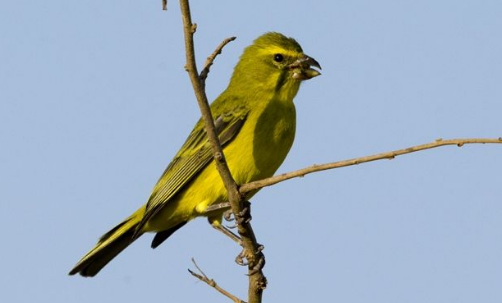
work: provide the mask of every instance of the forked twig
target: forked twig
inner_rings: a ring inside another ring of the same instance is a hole
[[[205,282],[208,285],[212,287],[225,296],[232,300],[233,302],[238,303],[247,303],[227,291],[219,286],[214,280],[207,277],[207,276],[201,269],[195,261],[193,257],[191,260],[199,273],[197,273],[189,269],[188,270],[192,275],[201,281]]]

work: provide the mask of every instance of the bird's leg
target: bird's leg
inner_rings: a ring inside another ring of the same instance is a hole
[[[224,217],[226,221],[233,221],[231,207],[230,202],[223,202],[208,206],[204,212],[204,215],[211,218],[213,214],[218,214],[222,211],[224,211]],[[250,222],[252,218],[250,212],[250,202],[246,200],[243,202],[244,206],[242,210],[235,218],[237,224],[248,223]],[[235,227],[230,228],[236,228]]]
[[[224,217],[227,222],[233,220],[229,202],[222,202],[224,203],[215,204],[210,206],[206,209],[205,213],[209,218],[211,225],[217,230],[221,232],[241,246],[243,246],[242,239],[237,235],[221,224],[221,220],[211,220],[211,214],[220,214],[222,210],[225,210]],[[242,266],[249,266],[250,268],[248,275],[252,275],[262,269],[265,264],[265,259],[262,251],[265,247],[259,244],[254,255],[245,249],[243,249],[236,257],[235,262]],[[246,224],[250,222],[252,218],[250,212],[251,203],[247,200],[243,202],[243,209],[238,214],[234,215],[236,225],[231,228],[234,228],[240,224]]]
[[[230,202],[221,202],[223,203],[219,203],[208,206],[204,212],[204,215],[209,216],[213,213],[216,212],[218,213],[225,210],[225,211],[230,209]]]
[[[231,231],[227,228],[218,223],[218,225],[212,224],[213,228],[221,232],[228,237],[234,241],[240,246],[243,246],[242,241],[240,237]]]
[[[208,217],[212,217],[214,215],[219,215],[221,211],[224,211],[223,216],[225,220],[225,221],[229,222],[234,220],[233,215],[230,204],[230,202],[221,202],[223,203],[219,203],[208,206],[204,212],[204,215]],[[228,226],[227,224],[227,228],[235,228],[236,226],[237,225]]]
[[[224,210],[224,218],[228,221],[230,217],[227,213],[230,211],[231,214],[230,203],[228,202],[224,202],[215,204],[208,206],[204,212],[204,215],[207,216],[210,223],[215,229],[221,232],[241,246],[242,246],[242,241],[240,237],[221,224],[221,214]]]

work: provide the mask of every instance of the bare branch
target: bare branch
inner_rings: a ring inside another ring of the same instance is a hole
[[[466,144],[498,144],[502,143],[502,137],[495,139],[484,139],[480,138],[464,139],[452,139],[448,140],[438,139],[434,142],[410,147],[403,149],[391,151],[369,156],[351,159],[335,162],[318,165],[313,165],[309,167],[257,181],[251,182],[243,185],[239,188],[241,195],[242,194],[265,187],[273,185],[286,180],[298,177],[302,177],[308,174],[320,171],[355,165],[368,162],[385,159],[393,159],[398,156],[423,150],[449,145],[457,145],[459,148]]]
[[[185,66],[188,73],[201,111],[202,117],[205,123],[205,128],[209,141],[211,144],[213,149],[213,153],[217,168],[229,193],[229,201],[237,201],[240,196],[237,190],[237,187],[226,164],[225,158],[217,135],[215,129],[214,122],[202,82],[198,74],[196,65],[194,49],[193,36],[197,26],[191,22],[191,18],[189,4],[189,0],[180,0],[180,4],[183,22],[185,40],[186,58],[187,62]]]
[[[245,213],[249,219],[249,207],[244,205],[246,201],[239,192],[238,187],[233,178],[229,170],[217,135],[215,129],[214,122],[206,96],[203,81],[198,74],[196,65],[194,49],[193,36],[196,30],[196,24],[192,24],[189,4],[189,0],[180,0],[180,5],[183,23],[183,27],[185,40],[186,58],[187,62],[185,67],[188,73],[198,102],[205,125],[205,129],[213,150],[214,161],[228,193],[228,198],[235,218],[242,218]],[[244,249],[243,253],[249,264],[248,269],[249,278],[248,299],[249,303],[257,303],[261,302],[263,290],[267,283],[262,271],[264,257],[257,242],[254,232],[248,219],[239,222],[238,229],[239,235],[241,236]],[[247,208],[247,212],[243,211]]]
[[[219,286],[213,279],[208,278],[204,272],[202,271],[193,258],[192,257],[192,261],[196,268],[199,273],[197,273],[189,269],[188,270],[192,275],[201,281],[205,282],[208,285],[212,287],[225,296],[232,300],[233,302],[238,303],[247,303],[227,291]]]
[[[215,59],[219,54],[221,54],[222,50],[227,44],[236,39],[236,37],[229,37],[224,40],[206,60],[203,70],[201,72],[199,77],[203,83],[203,85],[205,85],[205,81],[210,70],[211,65],[212,66]]]

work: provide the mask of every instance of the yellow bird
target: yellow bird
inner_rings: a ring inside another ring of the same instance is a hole
[[[300,45],[293,39],[272,31],[261,36],[245,49],[234,71],[227,89],[211,104],[211,110],[215,121],[216,129],[230,170],[236,182],[242,184],[272,176],[282,163],[290,149],[294,140],[296,124],[296,115],[293,100],[297,93],[302,81],[318,76],[320,72],[311,67],[321,68],[318,62],[304,53]],[[208,206],[227,201],[227,193],[213,160],[212,151],[205,132],[203,121],[199,120],[184,144],[164,172],[155,186],[147,203],[122,222],[102,236],[95,247],[84,256],[68,274],[73,275],[78,273],[86,277],[94,276],[119,253],[145,232],[156,232],[151,247],[155,248],[186,223],[199,216],[206,216],[211,224],[216,227],[220,226],[224,210],[206,213]],[[255,193],[251,193],[245,198],[249,199]]]

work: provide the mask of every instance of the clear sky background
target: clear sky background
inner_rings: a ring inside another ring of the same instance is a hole
[[[210,227],[203,218],[191,222],[156,250],[149,249],[152,235],[145,235],[109,264],[96,278],[70,277],[66,274],[99,237],[146,201],[153,186],[200,116],[185,70],[181,22],[177,1],[169,1],[169,11],[161,11],[161,1],[14,1],[3,2],[0,12],[0,212],[1,216],[0,293],[1,302],[229,302],[214,290],[190,276],[191,257],[223,287],[245,299],[247,284],[246,270],[232,261],[241,249]],[[306,53],[321,62],[323,75],[303,84],[296,99],[298,123],[296,142],[279,172],[401,148],[445,138],[502,136],[502,1],[481,1],[239,1],[192,1],[193,19],[199,24],[195,44],[200,65],[224,38],[235,35],[239,39],[227,46],[209,74],[207,94],[212,101],[225,87],[243,48],[264,32],[278,31],[298,39]],[[435,149],[383,161],[311,175],[262,190],[253,200],[253,222],[259,241],[265,245],[267,288],[264,302],[397,302],[502,302],[502,145],[479,145]]]

